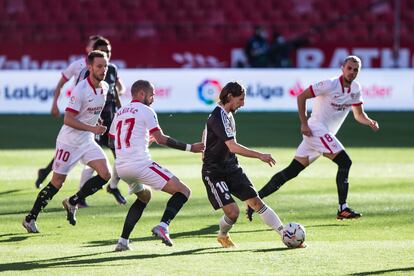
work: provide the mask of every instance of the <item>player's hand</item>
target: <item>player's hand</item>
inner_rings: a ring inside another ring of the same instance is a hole
[[[194,153],[196,153],[203,152],[205,147],[204,148],[204,143],[200,142],[196,143],[195,143],[191,145],[191,149],[190,151]]]
[[[301,133],[306,136],[310,137],[312,136],[312,132],[307,123],[302,123],[301,126]]]
[[[153,144],[152,143],[156,142],[155,138],[151,135],[149,137],[149,146]]]
[[[103,135],[106,131],[107,127],[99,124],[97,125],[92,128],[92,132],[95,134],[99,135]]]
[[[264,162],[268,164],[272,167],[272,166],[276,164],[276,162],[272,156],[271,154],[265,154],[261,153],[259,156],[259,159]]]
[[[52,116],[56,118],[58,118],[60,116],[60,112],[58,107],[57,104],[52,104],[51,113]]]
[[[373,120],[370,121],[372,121],[370,125],[369,125],[374,132],[380,131],[379,130],[379,125],[377,121]]]

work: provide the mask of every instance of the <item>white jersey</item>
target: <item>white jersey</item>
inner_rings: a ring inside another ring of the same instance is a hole
[[[309,88],[315,99],[310,119],[308,121],[309,126],[315,135],[324,134],[329,132],[335,135],[344,121],[352,105],[362,105],[361,87],[359,83],[354,80],[349,88],[345,88],[343,85],[343,81],[342,77],[322,81],[312,85]]]
[[[75,118],[85,124],[95,126],[98,122],[99,117],[100,119],[100,114],[105,104],[107,93],[109,88],[108,84],[104,81],[101,82],[102,88],[94,88],[94,87],[89,77],[81,81],[76,85],[72,92],[66,111],[72,112],[76,114]],[[89,142],[94,140],[95,135],[89,131],[79,130],[66,125],[63,125],[56,140],[64,144],[81,146],[84,143]]]
[[[86,58],[81,58],[74,61],[63,71],[62,72],[62,77],[66,79],[66,80],[70,80],[73,76],[74,78],[74,86],[77,82],[78,77],[80,74],[81,70],[87,67],[87,62]]]
[[[150,107],[137,101],[132,101],[132,102],[120,108],[117,112],[110,129],[109,133],[110,137],[115,138],[116,162],[116,168],[133,164],[138,164],[145,165],[152,161],[149,151],[149,138],[150,134],[160,129],[155,111]]]

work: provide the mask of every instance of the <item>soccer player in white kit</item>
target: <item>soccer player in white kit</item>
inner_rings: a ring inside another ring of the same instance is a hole
[[[43,189],[39,193],[32,209],[23,221],[23,225],[29,233],[39,233],[36,222],[39,213],[62,187],[68,173],[75,166],[78,161],[82,162],[93,168],[98,174],[90,179],[85,184],[75,195],[70,198],[65,199],[62,203],[67,212],[67,220],[73,225],[77,224],[75,216],[77,201],[83,199],[99,190],[103,185],[107,183],[111,176],[108,167],[108,160],[101,147],[94,141],[94,134],[101,134],[106,131],[106,127],[99,124],[98,121],[106,100],[107,92],[109,88],[108,84],[104,80],[108,66],[108,59],[106,53],[101,51],[93,51],[88,54],[88,67],[90,71],[90,76],[76,85],[72,92],[71,97],[65,112],[64,123],[57,137],[56,144],[56,152],[53,165],[53,175],[49,184]]]
[[[112,123],[109,134],[111,138],[115,138],[116,162],[116,168],[121,179],[128,183],[130,188],[130,193],[135,193],[137,198],[130,208],[125,220],[122,233],[116,246],[115,251],[129,250],[129,236],[142,214],[151,197],[151,189],[163,191],[172,195],[167,204],[163,215],[159,224],[152,229],[152,233],[168,246],[172,246],[168,228],[170,223],[188,199],[190,195],[190,189],[169,171],[150,159],[149,147],[150,140],[169,147],[185,151],[202,152],[204,148],[203,143],[186,144],[164,134],[158,123],[156,112],[150,106],[154,100],[154,87],[149,81],[139,80],[132,85],[131,90],[132,101],[118,110]]]
[[[74,80],[74,85],[78,84],[77,83],[77,79],[79,75],[83,68],[87,67],[87,58],[83,57],[74,61],[61,73],[61,77],[56,87],[54,92],[54,96],[52,104],[51,113],[53,117],[57,118],[61,115],[57,104],[63,87],[73,76]],[[42,183],[46,178],[49,174],[52,169],[53,159],[52,159],[47,166],[38,170],[38,176],[35,182],[36,188],[40,188]],[[85,50],[87,54],[92,50],[95,41],[103,37],[98,35],[90,36],[87,44]]]
[[[263,198],[275,192],[287,181],[297,176],[300,172],[321,155],[330,159],[338,165],[338,169],[336,179],[339,206],[337,213],[337,219],[355,219],[361,217],[361,214],[348,207],[347,200],[348,190],[349,186],[348,179],[349,172],[352,162],[344,147],[335,135],[341,126],[349,112],[352,109],[355,120],[361,124],[368,126],[375,132],[379,130],[379,126],[377,121],[370,119],[363,109],[363,104],[361,86],[358,82],[354,81],[358,74],[361,68],[361,60],[356,56],[347,56],[342,64],[342,76],[313,84],[297,97],[298,111],[301,123],[301,132],[303,135],[303,140],[297,149],[295,156],[293,160],[288,167],[274,175],[271,179],[259,192],[259,197]],[[315,98],[311,116],[308,120],[306,106],[306,99]],[[253,210],[248,207],[247,212],[248,220],[252,219]]]

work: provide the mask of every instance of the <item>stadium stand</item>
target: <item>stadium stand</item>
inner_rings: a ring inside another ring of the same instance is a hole
[[[211,39],[226,42],[244,42],[251,34],[252,26],[261,25],[271,32],[276,29],[288,38],[304,35],[310,39],[328,43],[340,39],[346,43],[368,43],[374,40],[380,43],[391,43],[394,18],[394,1],[350,0],[346,1],[324,0],[296,0],[286,1],[272,0],[248,1],[228,0],[224,1],[214,0],[126,0],[116,1],[94,0],[0,0],[0,38],[19,43],[34,41],[52,42],[57,41],[83,41],[92,33],[99,33],[108,37],[111,41],[126,40],[141,40],[157,42],[174,41],[203,41]],[[414,38],[411,34],[414,28],[414,1],[401,0],[401,43],[413,42]]]

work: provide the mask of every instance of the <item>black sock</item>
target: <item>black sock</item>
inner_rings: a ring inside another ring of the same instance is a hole
[[[125,239],[129,239],[130,234],[133,230],[136,224],[139,220],[147,204],[143,203],[141,200],[137,199],[136,200],[131,206],[129,210],[125,220],[121,237]]]
[[[294,159],[293,159],[289,166],[284,169],[273,176],[269,182],[259,191],[259,197],[262,198],[266,197],[271,194],[278,190],[284,183],[297,176],[305,167],[301,163]]]
[[[165,211],[162,217],[161,222],[163,222],[169,225],[171,221],[176,215],[188,199],[185,195],[179,192],[176,192],[169,200],[166,207]]]
[[[351,160],[345,151],[341,151],[333,160],[337,165],[338,163],[338,170],[336,178],[337,189],[338,193],[338,201],[341,205],[345,203],[346,203],[348,193],[349,185],[348,181],[349,171],[352,164]]]
[[[98,175],[97,176],[90,178],[81,188],[76,194],[69,198],[69,202],[71,205],[75,205],[79,202],[79,198],[84,199],[89,196],[93,194],[103,187],[102,186],[106,184],[108,181],[102,178]]]
[[[49,182],[49,184],[39,192],[34,204],[30,212],[29,213],[26,217],[26,221],[28,222],[32,219],[36,220],[38,215],[42,209],[46,207],[48,203],[59,190],[55,187]]]
[[[44,169],[45,174],[47,174],[47,175],[51,172],[53,163],[54,163],[54,159],[52,159],[49,163]]]

